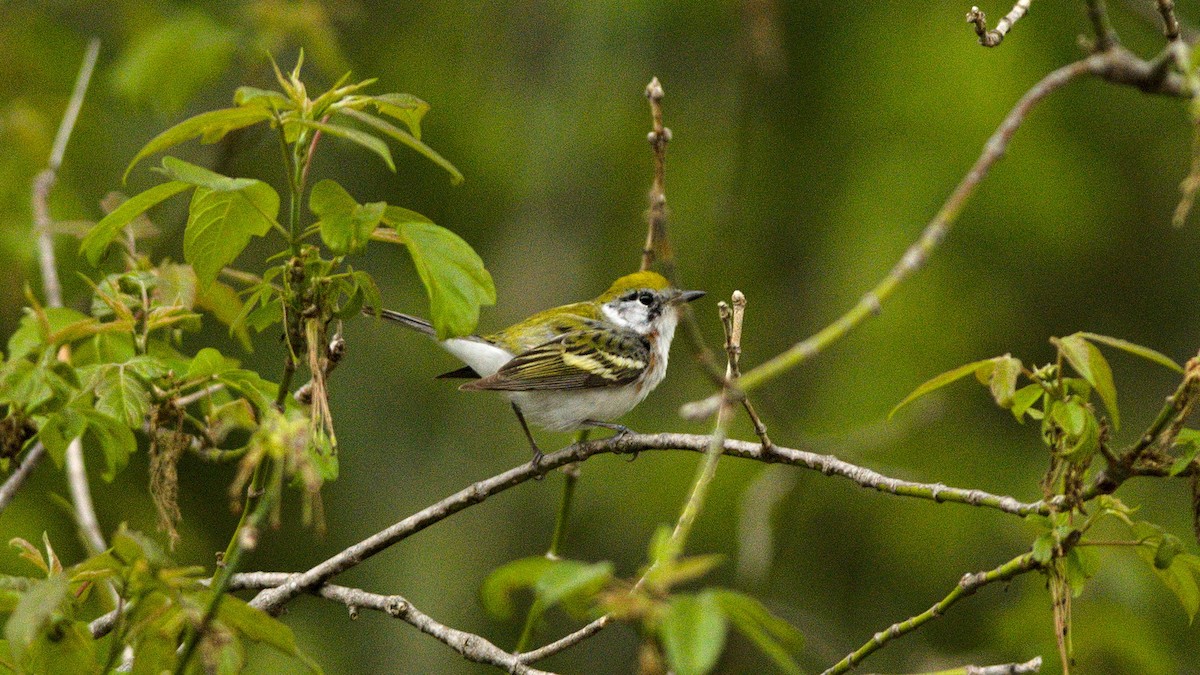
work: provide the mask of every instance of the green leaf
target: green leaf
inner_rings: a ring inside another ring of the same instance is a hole
[[[1045,532],[1038,536],[1035,540],[1032,546],[1032,554],[1035,561],[1043,565],[1047,563],[1052,559],[1056,543],[1055,539],[1052,532]]]
[[[218,280],[213,282],[206,288],[199,292],[196,298],[196,305],[212,314],[216,319],[230,328],[230,333],[248,353],[253,351],[249,333],[245,325],[234,323],[241,314],[243,309],[243,303],[237,291],[227,284]]]
[[[184,235],[184,257],[194,268],[200,289],[204,289],[214,281],[222,268],[237,258],[253,236],[264,236],[275,223],[279,207],[279,197],[275,190],[265,183],[254,181],[247,188],[233,191],[215,191],[205,188],[197,188],[192,199],[189,218]]]
[[[1134,355],[1151,361],[1178,372],[1183,373],[1184,369],[1172,359],[1156,350],[1121,339],[1088,332],[1082,332],[1077,334],[1090,341],[1099,343],[1122,350]]]
[[[516,608],[512,596],[514,592],[523,588],[532,588],[542,576],[555,562],[543,556],[534,556],[520,559],[507,563],[490,573],[483,582],[480,591],[480,597],[486,613],[498,619],[509,620],[515,616]]]
[[[96,401],[95,406],[98,411],[120,421],[130,428],[141,428],[149,408],[149,392],[134,372],[123,365],[115,365],[105,368],[95,387]]]
[[[21,317],[17,329],[9,338],[7,345],[9,359],[13,360],[25,357],[46,346],[50,336],[61,331],[71,325],[82,321],[86,321],[89,317],[74,309],[63,307],[58,308],[50,307],[40,311],[47,324],[43,327],[35,310],[26,309],[25,315]]]
[[[178,181],[172,181],[151,188],[125,201],[91,228],[81,242],[80,251],[94,267],[98,265],[109,245],[118,234],[134,219],[152,207],[172,196],[192,187],[186,183]]]
[[[430,108],[430,104],[411,94],[395,93],[378,95],[365,97],[382,114],[387,115],[403,122],[409,129],[414,139],[420,140],[421,136],[420,121]]]
[[[284,110],[292,107],[290,99],[280,92],[248,86],[241,86],[236,89],[234,95],[234,103],[239,106],[260,106],[267,110]]]
[[[200,350],[192,360],[188,368],[186,379],[191,380],[211,377],[224,374],[238,367],[238,361],[224,357],[217,349],[206,347]]]
[[[431,321],[440,339],[470,334],[476,327],[480,306],[495,304],[495,290],[491,276],[484,267],[481,259],[468,244],[454,233],[430,222],[420,214],[390,205],[385,211],[384,222],[393,227],[401,240],[407,247],[430,298],[431,306]]]
[[[327,179],[319,182],[312,188],[309,199],[310,210],[319,218],[318,223],[322,239],[334,254],[341,255],[355,253],[363,249],[383,217],[386,204],[381,202],[360,205],[335,181]]]
[[[1065,556],[1065,577],[1074,597],[1079,597],[1083,590],[1087,580],[1094,576],[1099,567],[1099,555],[1095,549],[1084,547],[1072,547]]]
[[[385,120],[366,112],[349,108],[344,108],[338,111],[357,120],[358,120],[382,132],[406,145],[432,161],[450,174],[452,184],[461,184],[464,178],[461,172],[451,163],[430,147],[412,135],[391,124]]]
[[[677,675],[701,675],[708,672],[714,667],[724,645],[726,626],[725,614],[715,595],[711,591],[693,595],[672,596],[657,630],[668,662]]]
[[[792,656],[802,651],[804,640],[803,635],[792,625],[770,613],[758,600],[737,592],[726,590],[715,590],[714,593],[720,606],[726,617],[740,633],[750,640],[765,654],[770,657],[783,672],[798,675],[802,672]]]
[[[896,412],[912,401],[931,392],[950,384],[969,375],[974,374],[983,384],[988,382],[995,367],[996,359],[992,358],[969,363],[938,375],[922,384],[918,387],[889,412],[888,419],[894,416]]]
[[[1153,564],[1156,569],[1163,570],[1169,568],[1172,564],[1177,556],[1183,551],[1183,545],[1181,540],[1175,535],[1165,532],[1156,548]]]
[[[54,575],[44,579],[36,581],[24,592],[5,625],[4,634],[14,655],[20,660],[25,652],[52,621],[67,597],[69,588],[67,578],[62,575]]]
[[[1049,418],[1066,434],[1060,455],[1072,463],[1081,463],[1091,458],[1099,447],[1099,425],[1094,414],[1082,400],[1072,395],[1065,401],[1057,402],[1053,407]]]
[[[1019,422],[1023,423],[1025,414],[1029,414],[1033,416],[1041,411],[1031,410],[1032,406],[1041,398],[1046,390],[1039,384],[1036,383],[1025,386],[1018,390],[1013,394],[1012,403],[1010,410]]]
[[[1117,394],[1110,367],[1098,349],[1079,333],[1061,338],[1055,338],[1051,340],[1071,365],[1095,390],[1102,400],[1112,419],[1114,429],[1119,429],[1119,413],[1117,407]]]
[[[1200,440],[1195,429],[1181,429],[1173,446],[1182,450],[1173,462],[1169,470],[1169,476],[1177,476],[1188,468],[1200,453]]]
[[[111,482],[119,471],[124,468],[128,461],[128,457],[136,450],[137,444],[132,431],[124,423],[93,409],[82,409],[77,412],[85,417],[87,422],[85,438],[90,438],[101,450],[105,456],[106,466],[101,475],[105,481]]]
[[[995,366],[990,374],[989,387],[995,401],[1002,408],[1010,409],[1013,407],[1017,380],[1021,373],[1022,364],[1020,360],[1013,357],[1008,353],[995,359]]]
[[[350,141],[370,150],[382,158],[390,170],[395,172],[396,168],[389,148],[386,143],[371,134],[352,128],[309,120],[297,119],[297,123],[320,131],[324,133]]]
[[[570,560],[555,560],[552,565],[545,569],[534,585],[534,591],[543,604],[547,608],[560,604],[569,605],[568,609],[574,614],[582,614],[594,596],[613,578],[613,566],[610,562],[586,563]]]
[[[224,109],[203,113],[188,119],[161,133],[146,144],[129,163],[122,177],[123,183],[137,163],[146,157],[192,139],[200,137],[204,143],[215,143],[231,131],[272,119],[273,115],[269,110],[258,106],[249,106]]]
[[[217,619],[227,627],[234,630],[246,639],[268,645],[285,654],[302,659],[311,670],[319,672],[319,667],[304,656],[297,646],[294,635],[290,627],[261,610],[252,607],[243,600],[228,594],[222,600],[219,606]]]
[[[86,428],[86,419],[69,406],[47,417],[39,432],[38,437],[58,466],[63,465],[67,448],[70,442],[81,436]]]
[[[254,179],[228,177],[205,168],[167,155],[162,160],[163,173],[177,181],[219,192],[227,192],[243,190],[259,182]]]

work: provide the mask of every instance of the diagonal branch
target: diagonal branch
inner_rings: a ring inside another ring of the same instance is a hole
[[[868,656],[891,641],[916,629],[928,622],[939,617],[950,607],[958,601],[973,594],[980,588],[988,584],[999,581],[1005,581],[1019,575],[1041,567],[1031,553],[1025,553],[992,570],[964,575],[954,589],[940,601],[922,613],[895,624],[876,634],[866,643],[833,666],[824,671],[823,675],[834,675],[849,671]]]
[[[356,616],[359,609],[365,608],[383,612],[394,618],[400,619],[449,646],[470,661],[495,666],[513,674],[538,675],[547,672],[534,669],[526,665],[517,657],[503,650],[482,636],[449,627],[436,621],[413,606],[411,602],[399,595],[382,595],[354,588],[334,585],[323,585],[310,592],[323,598],[344,604],[349,608],[352,617]],[[294,575],[283,573],[256,572],[233,575],[229,590],[271,588],[286,582]]]
[[[16,493],[34,469],[46,455],[45,446],[40,442],[36,442],[27,453],[19,465],[0,487],[0,514],[9,505]]]
[[[849,310],[813,335],[799,342],[775,357],[745,373],[738,383],[741,392],[748,392],[806,362],[845,336],[868,318],[880,314],[883,304],[908,277],[923,267],[928,258],[946,237],[968,201],[994,164],[1003,157],[1013,136],[1036,104],[1079,77],[1090,74],[1114,84],[1136,87],[1144,92],[1190,98],[1192,89],[1179,75],[1160,67],[1169,52],[1148,62],[1115,44],[1108,49],[1054,70],[1028,90],[1011,110],[986,143],[980,156],[920,235],[883,279]],[[679,413],[687,419],[708,418],[718,410],[720,394],[684,405]]]
[[[251,601],[251,605],[277,614],[289,600],[321,584],[391,546],[424,529],[495,494],[538,477],[547,471],[605,453],[626,454],[657,450],[678,450],[704,452],[712,441],[711,436],[671,433],[655,434],[630,434],[607,439],[574,444],[544,457],[537,469],[527,463],[495,476],[479,481],[345,549],[306,571],[292,577],[284,584],[264,591]],[[1042,502],[1023,503],[1010,496],[997,495],[978,490],[951,487],[938,483],[918,483],[893,478],[830,456],[777,446],[764,449],[761,444],[727,438],[722,445],[723,454],[765,462],[788,464],[846,478],[861,486],[890,494],[939,502],[951,502],[991,508],[1016,515],[1048,514],[1052,506]]]

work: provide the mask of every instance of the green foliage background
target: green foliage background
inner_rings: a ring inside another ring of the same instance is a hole
[[[118,2],[5,3],[0,20],[0,336],[14,331],[25,285],[39,283],[28,202],[30,180],[44,164],[87,38],[103,39],[100,64],[51,202],[57,220],[93,219],[130,158],[152,135],[189,114],[227,105],[236,85],[271,85],[266,49],[288,68],[303,44],[316,90],[350,68],[357,78],[380,77],[379,91],[408,91],[432,103],[423,136],[467,176],[461,187],[416,154],[398,150],[395,176],[376,157],[346,143],[324,143],[312,171],[316,179],[334,173],[355,198],[405,204],[458,233],[477,249],[495,278],[499,302],[482,313],[481,330],[497,329],[545,307],[589,296],[637,266],[651,166],[644,85],[655,74],[666,86],[666,122],[675,135],[668,152],[667,191],[681,279],[719,299],[740,288],[749,298],[742,362],[750,367],[833,320],[889,269],[960,178],[1009,107],[1044,73],[1078,56],[1076,37],[1087,29],[1081,3],[1040,3],[997,50],[979,48],[956,2],[725,2],[288,3],[277,1],[163,4]],[[1151,346],[1182,362],[1200,346],[1198,223],[1172,230],[1169,220],[1191,155],[1187,105],[1085,80],[1039,105],[931,262],[873,319],[812,363],[759,391],[754,399],[778,443],[837,455],[897,476],[1035,498],[1046,459],[1035,425],[1020,426],[965,384],[883,421],[889,409],[919,383],[958,364],[1010,351],[1028,362],[1053,358],[1049,336],[1088,330]],[[1035,529],[997,512],[888,497],[797,469],[726,460],[689,549],[729,556],[711,581],[751,592],[807,634],[806,666],[826,666],[893,622],[928,608],[966,572],[994,567],[1028,547]],[[431,377],[456,365],[422,337],[367,320],[347,325],[349,354],[330,382],[341,450],[341,477],[324,488],[328,535],[300,528],[297,501],[244,569],[300,570],[455,490],[528,459],[525,441],[501,398],[461,393]],[[370,590],[401,593],[438,620],[511,646],[521,626],[488,620],[476,597],[481,579],[501,563],[543,551],[552,529],[561,476],[502,494],[394,547],[338,580]],[[1075,643],[1081,672],[1200,672],[1195,650],[1200,630],[1133,553],[1105,553],[1103,571],[1075,604]],[[586,462],[564,553],[577,560],[614,560],[618,575],[633,573],[657,524],[674,520],[699,457],[683,453],[646,453],[631,465],[611,456]],[[1026,575],[1006,589],[989,587],[936,622],[871,657],[870,670],[910,671],[1046,657],[1044,672],[1057,672],[1049,598],[1041,575]],[[393,619],[365,612],[351,625],[342,608],[303,598],[286,615],[300,642],[328,671],[476,672],[444,646]],[[236,524],[225,493],[234,471],[186,457],[181,467],[182,561],[209,563]],[[36,541],[47,529],[65,561],[81,557],[68,515],[46,505],[45,493],[66,494],[62,475],[47,462],[0,520],[0,533]],[[638,431],[708,431],[675,415],[678,405],[710,392],[680,344],[667,382],[623,421]],[[1175,374],[1135,359],[1112,355],[1124,416],[1119,445],[1143,428],[1178,381]],[[226,174],[262,176],[278,183],[275,141],[262,129],[214,146],[185,145],[178,154]],[[154,530],[141,453],[114,484],[93,483],[102,524]],[[628,672],[637,643],[633,632],[619,626],[544,665],[568,672]],[[1189,497],[1181,482],[1141,481],[1122,487],[1121,498],[1178,534],[1190,529]],[[379,281],[388,307],[423,314],[424,293],[403,254],[379,246],[362,263]],[[778,495],[769,520],[750,519],[756,535],[771,532],[770,565],[762,576],[737,572],[747,549],[738,520]],[[184,205],[159,210],[151,256],[181,258]],[[83,303],[90,292],[74,272],[94,273],[65,236],[58,247],[68,305]],[[1152,54],[1161,42],[1158,30],[1114,3],[1114,18],[1127,46]],[[747,642],[734,636],[719,669],[750,673],[768,666]],[[277,378],[282,348],[263,334],[243,364]],[[214,321],[184,345],[238,349]],[[711,300],[697,307],[713,344],[721,333]],[[158,181],[141,167],[125,189],[131,194]],[[14,552],[0,555],[0,571],[27,572]],[[544,638],[574,625],[554,613]],[[541,435],[547,449],[570,439]],[[743,420],[734,434],[753,437]]]

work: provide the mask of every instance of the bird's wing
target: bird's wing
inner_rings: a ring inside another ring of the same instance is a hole
[[[651,352],[648,339],[633,332],[590,326],[585,329],[571,332],[537,346],[516,356],[493,375],[462,385],[463,390],[490,390],[513,391],[554,390],[599,388],[623,385],[637,380],[650,364]]]

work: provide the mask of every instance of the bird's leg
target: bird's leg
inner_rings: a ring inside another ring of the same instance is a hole
[[[513,401],[512,408],[530,444],[533,454],[531,464],[534,469],[537,470],[544,455],[536,443],[519,406]],[[537,476],[540,480],[541,475]]]
[[[586,426],[606,428],[614,431],[615,434],[613,438],[617,438],[636,433],[631,429],[623,425],[614,423],[595,420],[583,420],[582,425]],[[637,459],[639,452],[633,451],[627,461],[631,462]]]
[[[598,427],[609,429],[615,432],[618,437],[636,433],[632,429],[620,424],[589,419],[581,421],[583,426]]]

